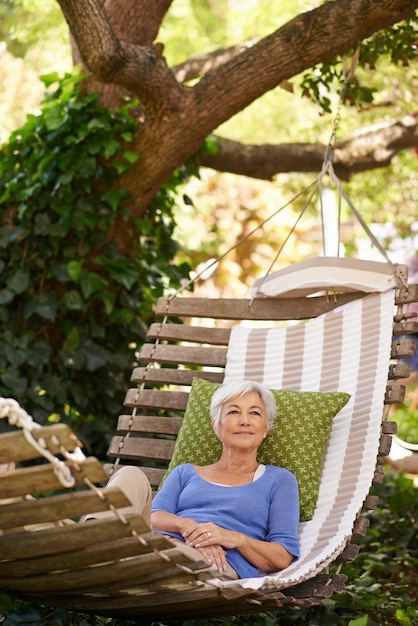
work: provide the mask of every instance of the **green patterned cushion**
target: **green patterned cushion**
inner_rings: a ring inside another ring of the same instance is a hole
[[[339,392],[315,392],[272,390],[275,397],[278,413],[274,428],[259,448],[258,462],[284,467],[293,472],[298,480],[300,496],[300,521],[312,519],[318,495],[323,455],[327,444],[334,416],[340,411],[350,398],[350,394]],[[212,395],[219,385],[195,377],[193,382],[182,426],[177,439],[173,456],[168,468],[166,475],[176,466],[183,463],[192,463],[198,465],[207,465],[217,461],[221,452],[221,444],[212,430],[210,420],[210,404]]]

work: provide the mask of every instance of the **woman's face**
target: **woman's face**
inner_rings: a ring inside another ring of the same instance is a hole
[[[245,394],[237,396],[227,401],[222,405],[220,417],[216,433],[222,442],[224,446],[253,449],[257,449],[267,434],[266,417],[264,404],[256,391],[252,391]]]

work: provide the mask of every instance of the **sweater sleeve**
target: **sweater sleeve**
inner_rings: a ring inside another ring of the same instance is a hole
[[[162,486],[153,499],[152,507],[152,511],[161,510],[170,513],[177,514],[178,510],[178,501],[183,488],[181,473],[181,466],[177,466],[171,471],[165,480]]]
[[[299,513],[299,497],[297,481],[295,477],[290,471],[282,469],[280,480],[276,482],[276,487],[272,493],[269,514],[269,530],[265,540],[277,543],[284,547],[293,555],[298,558],[300,553],[298,532],[300,511]]]

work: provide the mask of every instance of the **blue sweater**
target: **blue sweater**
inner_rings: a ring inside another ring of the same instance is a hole
[[[212,522],[226,529],[241,532],[255,539],[277,543],[286,548],[295,558],[299,558],[299,541],[298,537],[299,507],[298,488],[295,476],[289,470],[267,464],[264,474],[253,482],[240,486],[222,486],[205,481],[195,470],[193,464],[184,464],[173,469],[154,498],[152,511],[159,510],[175,514],[179,516],[192,519],[199,523]],[[260,576],[259,570],[241,555],[237,548],[225,550],[227,561],[237,572],[240,578],[248,578]],[[165,533],[182,540],[183,536],[173,533]]]

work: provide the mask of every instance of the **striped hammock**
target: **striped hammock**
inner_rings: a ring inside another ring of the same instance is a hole
[[[224,381],[244,378],[258,381],[272,388],[289,390],[326,391],[343,391],[351,394],[351,400],[335,418],[324,460],[319,496],[313,520],[300,523],[301,556],[299,560],[282,572],[263,578],[248,579],[241,584],[253,588],[282,588],[299,583],[321,571],[341,552],[352,532],[353,522],[365,499],[374,475],[391,348],[391,339],[394,310],[394,289],[381,293],[371,294],[309,321],[286,327],[268,329],[237,327],[232,330],[228,350]]]

